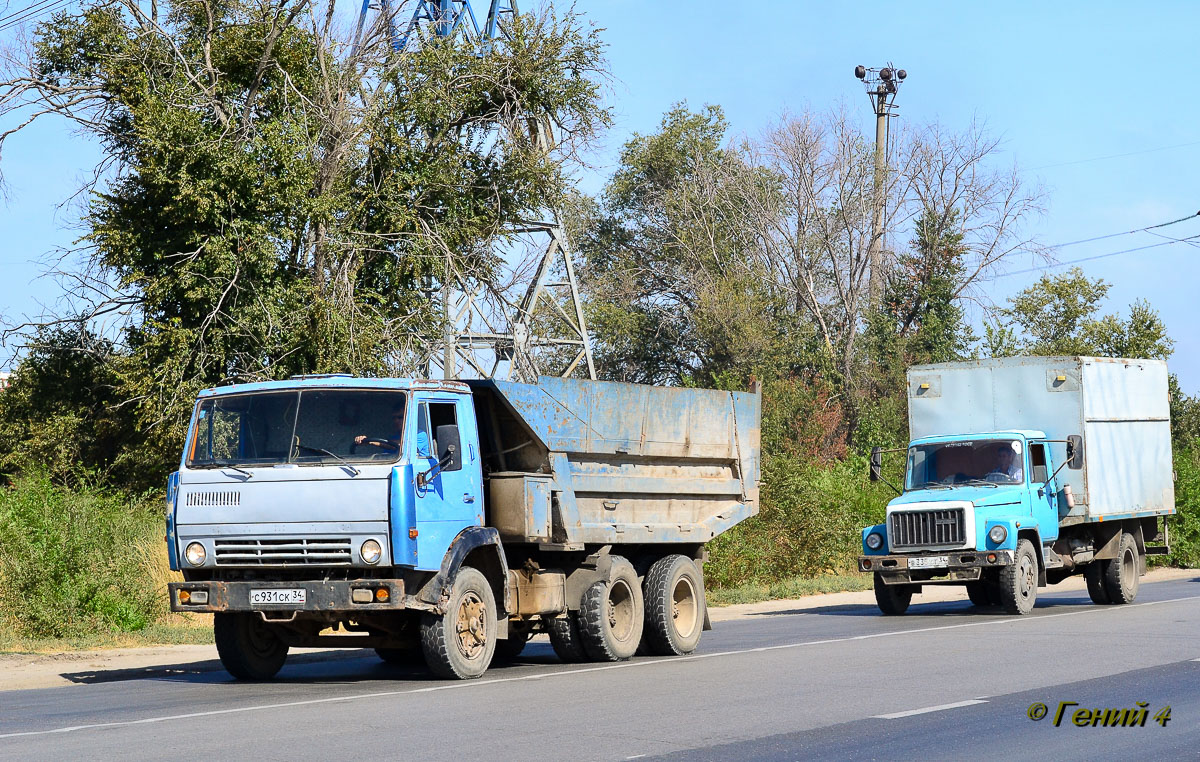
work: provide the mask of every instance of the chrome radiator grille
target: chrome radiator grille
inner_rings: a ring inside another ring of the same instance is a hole
[[[966,543],[964,510],[960,508],[950,509],[901,512],[891,513],[888,526],[890,545],[892,549],[938,546],[953,547],[961,547]]]
[[[219,566],[297,566],[314,565],[325,566],[352,565],[351,542],[349,538],[255,538],[251,539],[215,539],[215,563]]]

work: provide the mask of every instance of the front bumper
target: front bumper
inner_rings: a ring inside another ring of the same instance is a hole
[[[403,579],[363,579],[359,580],[317,581],[217,581],[173,582],[168,584],[171,610],[177,612],[210,613],[219,612],[277,612],[282,615],[297,612],[369,613],[414,608],[425,609],[429,606],[405,595]],[[301,604],[250,604],[250,590],[305,590],[305,602]],[[376,593],[379,589],[387,590],[387,600],[379,601]],[[192,602],[182,604],[180,594],[186,590]],[[207,593],[204,603],[195,602],[197,592]]]
[[[954,584],[981,579],[983,569],[1011,565],[1013,561],[1012,551],[1004,550],[986,551],[968,550],[970,551],[925,552],[909,554],[883,555],[861,555],[858,561],[859,571],[877,573],[885,584]],[[910,568],[911,559],[945,557],[947,561],[945,566],[933,568]]]

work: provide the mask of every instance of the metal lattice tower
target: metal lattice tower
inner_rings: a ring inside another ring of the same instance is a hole
[[[446,378],[459,377],[459,362],[481,376],[533,381],[551,371],[550,364],[557,365],[560,377],[568,377],[580,371],[595,380],[596,374],[571,249],[556,210],[544,210],[541,220],[525,221],[507,228],[495,245],[523,234],[547,240],[540,261],[520,302],[514,303],[461,275],[448,275],[439,287],[430,286],[430,299],[439,298],[446,323],[440,349],[431,351],[425,362],[427,375],[432,375],[432,365],[440,365]],[[504,37],[503,16],[514,17],[518,12],[515,0],[491,0],[482,27],[469,0],[415,0],[411,17],[391,0],[363,0],[353,47],[358,48],[368,15],[378,12],[394,51],[401,55],[431,36],[447,38],[461,37],[477,45],[480,55],[488,55]],[[553,140],[545,120],[538,120],[536,140],[548,151]],[[402,13],[408,20],[401,31],[396,22]],[[498,299],[503,316],[497,321],[494,306]]]

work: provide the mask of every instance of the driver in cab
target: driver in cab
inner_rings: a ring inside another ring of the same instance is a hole
[[[355,447],[365,444],[389,451],[399,451],[402,441],[404,417],[404,404],[398,404],[393,408],[391,413],[392,431],[388,436],[380,437],[365,435],[359,435],[354,438]]]
[[[1018,483],[1023,481],[1023,471],[1021,459],[1017,457],[1013,444],[1007,443],[998,447],[996,453],[996,463],[988,476],[991,481],[1006,481],[1010,483]],[[996,476],[1005,477],[997,480]]]

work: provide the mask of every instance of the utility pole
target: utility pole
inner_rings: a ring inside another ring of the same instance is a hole
[[[431,275],[424,289],[432,307],[438,294],[443,322],[440,336],[432,336],[422,364],[427,376],[432,377],[434,365],[441,364],[444,378],[459,378],[460,371],[486,378],[501,378],[532,382],[542,375],[556,375],[565,378],[577,373],[595,380],[596,374],[571,247],[556,209],[537,210],[537,218],[507,224],[492,247],[510,246],[517,236],[546,240],[537,271],[520,303],[512,303],[506,295],[491,293],[484,284],[471,280],[467,274],[451,272],[450,258],[446,259],[446,271],[436,284]],[[487,3],[487,17],[476,16],[470,0],[363,0],[352,50],[358,52],[370,13],[378,12],[391,49],[400,55],[424,43],[430,37],[453,38],[461,36],[477,46],[479,55],[487,55],[506,39],[501,20],[517,16],[517,0],[474,0],[481,8]],[[553,143],[549,119],[537,119],[535,141],[548,152]],[[400,6],[412,7],[412,16],[403,28],[396,23]]]
[[[886,191],[888,120],[895,106],[894,101],[900,83],[908,76],[904,69],[897,70],[890,64],[882,69],[869,69],[861,65],[855,67],[855,76],[865,84],[866,91],[876,116],[876,128],[873,185],[873,215],[869,259],[869,297],[871,309],[877,310],[882,302],[884,279],[882,256]]]

